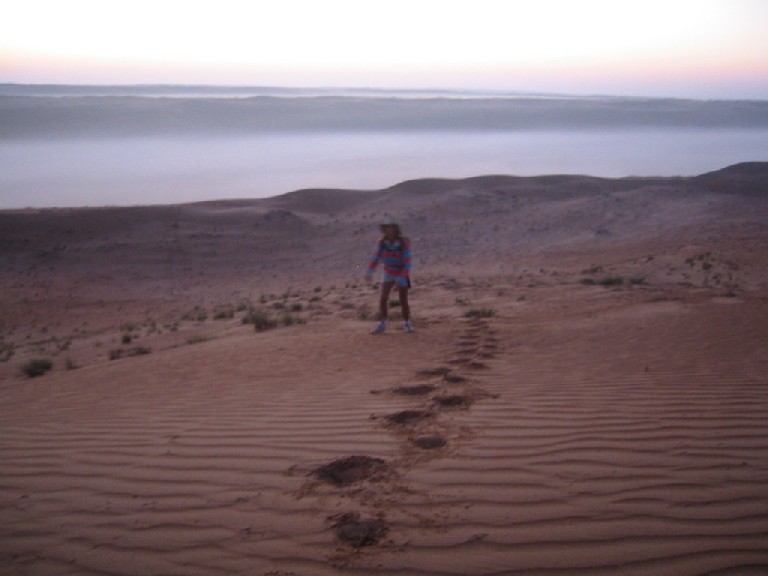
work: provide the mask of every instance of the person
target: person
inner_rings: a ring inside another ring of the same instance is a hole
[[[409,333],[414,331],[410,316],[410,309],[408,299],[408,292],[410,288],[411,254],[410,240],[402,235],[401,228],[397,222],[389,221],[380,226],[383,235],[377,244],[365,275],[367,283],[371,283],[378,264],[382,263],[382,281],[380,293],[380,321],[371,333],[380,334],[386,330],[388,315],[388,299],[393,287],[397,286],[404,323],[404,330]]]

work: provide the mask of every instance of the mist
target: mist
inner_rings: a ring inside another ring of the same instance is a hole
[[[739,162],[768,160],[768,102],[711,102],[628,99],[516,97],[437,97],[433,94],[317,96],[253,96],[240,92],[201,97],[202,87],[178,97],[168,88],[141,96],[111,93],[82,96],[56,92],[57,87],[38,87],[33,95],[0,88],[0,208],[165,204],[229,198],[252,198],[272,196],[303,188],[381,189],[405,180],[427,177],[460,178],[488,174],[536,175],[545,174],[588,174],[598,176],[690,176]]]

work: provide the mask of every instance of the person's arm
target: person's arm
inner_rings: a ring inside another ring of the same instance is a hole
[[[381,258],[381,253],[382,249],[380,241],[376,247],[375,251],[369,262],[368,268],[365,274],[366,279],[371,280],[375,272],[377,266]]]
[[[403,262],[403,270],[401,276],[403,280],[403,285],[407,285],[409,281],[412,264],[412,257],[410,241],[404,237],[401,241],[403,244],[402,248],[403,248],[402,254]]]

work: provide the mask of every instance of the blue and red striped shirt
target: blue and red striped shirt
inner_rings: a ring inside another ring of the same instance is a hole
[[[407,238],[402,237],[394,241],[390,241],[386,238],[381,239],[377,244],[375,252],[371,258],[367,272],[368,276],[373,274],[378,264],[381,263],[386,276],[408,280],[410,275],[412,255],[411,254],[410,243]]]

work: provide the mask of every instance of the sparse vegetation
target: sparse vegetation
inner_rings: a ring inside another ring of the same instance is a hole
[[[598,281],[598,284],[605,287],[620,286],[624,284],[624,278],[621,276],[609,276]]]
[[[243,324],[252,324],[256,332],[263,331],[274,328],[278,325],[275,320],[270,318],[266,312],[262,310],[251,310],[242,320]]]
[[[482,308],[478,309],[472,309],[465,312],[464,317],[467,318],[490,318],[495,317],[496,313],[495,310],[488,308]]]
[[[371,315],[372,313],[369,304],[365,303],[358,307],[357,317],[359,320],[366,321],[371,319]]]
[[[32,378],[42,376],[53,368],[53,363],[47,359],[38,358],[36,359],[32,359],[22,366],[22,371],[27,377]]]
[[[109,354],[109,360],[115,360],[127,357],[133,357],[142,355],[146,355],[151,353],[151,349],[146,347],[137,347],[126,350],[121,348],[117,349],[111,350]]]
[[[306,322],[305,320],[298,316],[293,315],[287,312],[282,315],[280,322],[283,326],[290,326],[300,324],[305,324]]]
[[[182,320],[187,321],[192,321],[203,322],[208,319],[208,314],[206,310],[198,306],[192,310],[186,313],[182,318]]]
[[[0,362],[7,362],[14,355],[15,351],[15,345],[12,343],[0,343]]]

